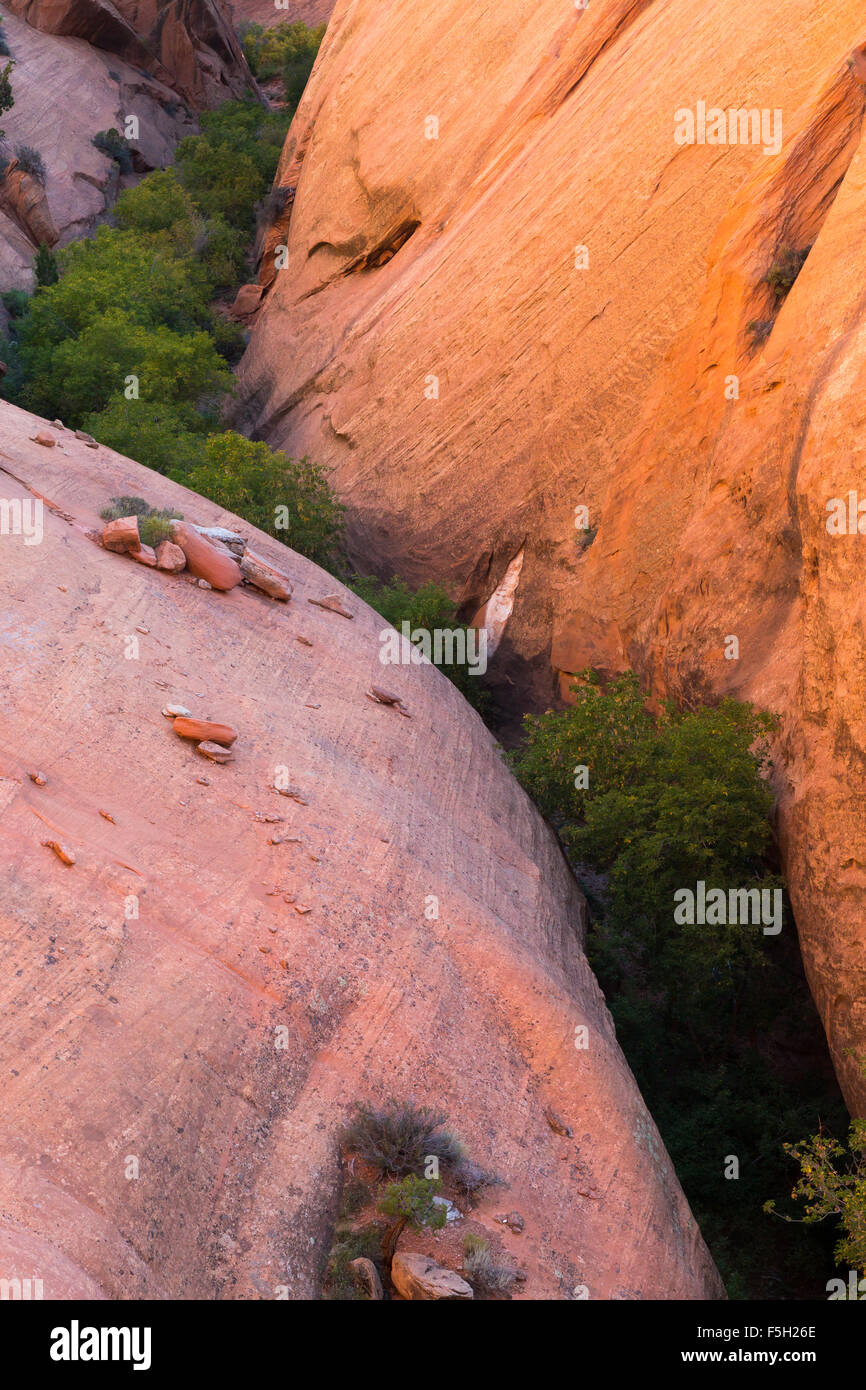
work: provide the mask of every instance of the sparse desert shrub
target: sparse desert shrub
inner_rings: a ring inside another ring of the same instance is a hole
[[[478,1164],[464,1155],[449,1170],[449,1179],[457,1190],[465,1199],[470,1206],[475,1205],[484,1190],[490,1187],[506,1185],[502,1178]]]
[[[455,1136],[444,1128],[446,1115],[428,1107],[418,1107],[412,1101],[400,1102],[393,1100],[383,1108],[358,1103],[343,1131],[342,1139],[345,1147],[382,1173],[397,1177],[424,1172],[427,1158],[436,1157],[442,1167],[456,1166],[464,1156],[463,1147]]]
[[[764,279],[765,283],[773,290],[777,303],[786,297],[796,280],[812,248],[811,246],[798,249],[786,245],[780,249]]]
[[[0,73],[0,114],[10,110],[14,104],[10,75],[14,64],[11,58]],[[5,132],[0,129],[0,139],[4,138]]]
[[[35,178],[44,186],[47,175],[43,159],[39,151],[27,145],[22,144],[15,147],[15,154],[19,167],[26,173]]]
[[[165,540],[170,539],[170,519],[182,519],[182,513],[152,508],[144,499],[137,497],[123,496],[111,498],[111,505],[103,509],[100,514],[102,520],[109,521],[133,515],[138,516],[138,530],[142,543],[154,548]]]
[[[92,139],[92,144],[103,153],[116,162],[122,174],[132,173],[132,153],[128,141],[116,128],[113,127],[105,131],[98,132]]]
[[[752,345],[757,347],[764,343],[769,337],[774,325],[775,320],[769,319],[763,320],[753,319],[748,322],[746,326],[751,337]]]
[[[515,1270],[510,1266],[497,1260],[493,1255],[487,1242],[484,1238],[468,1232],[464,1238],[464,1272],[468,1281],[480,1292],[495,1293],[509,1293],[515,1284]]]

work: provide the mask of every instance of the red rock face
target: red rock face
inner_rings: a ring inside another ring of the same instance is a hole
[[[350,545],[366,566],[445,583],[470,616],[487,601],[521,551],[524,565],[490,676],[541,706],[585,664],[609,673],[633,665],[657,691],[686,699],[730,692],[781,714],[777,783],[787,870],[808,971],[849,1105],[866,1114],[865,817],[857,772],[866,753],[866,703],[862,695],[862,538],[828,535],[826,504],[856,488],[862,405],[860,237],[864,73],[862,8],[851,0],[818,10],[809,0],[734,0],[720,8],[610,0],[567,14],[558,0],[404,5],[398,25],[372,0],[337,4],[318,64],[288,138],[277,183],[296,192],[268,239],[259,280],[267,289],[241,373],[248,424],[272,444],[329,466],[350,507]],[[784,303],[764,278],[786,250],[815,247]],[[697,143],[697,103],[734,113],[735,143]],[[739,658],[725,660],[726,637],[739,637]],[[287,269],[275,268],[277,245],[288,245]],[[683,109],[695,116],[694,144],[682,122]],[[453,102],[455,73],[463,74],[460,109]],[[768,121],[755,137],[749,109]]]
[[[11,0],[8,7],[36,28],[52,34],[76,36],[148,72],[171,87],[197,109],[213,106],[229,98],[242,96],[254,86],[228,12],[221,0],[156,0],[144,7],[132,0]]]
[[[65,455],[30,442],[42,422],[4,403],[0,411],[3,492],[47,497],[41,546],[2,537],[0,812],[0,1064],[4,1078],[0,1136],[0,1266],[7,1277],[41,1275],[45,1297],[260,1298],[312,1296],[330,1243],[338,1173],[338,1133],[351,1102],[400,1095],[443,1108],[475,1159],[510,1182],[506,1206],[525,1221],[518,1248],[529,1298],[572,1298],[582,1284],[593,1298],[716,1298],[721,1287],[655,1127],[619,1050],[605,1004],[583,955],[584,905],[550,832],[505,768],[493,738],[451,685],[432,666],[399,669],[388,679],[413,718],[366,697],[379,672],[381,618],[341,589],[354,621],[305,600],[333,592],[335,580],[247,525],[257,555],[289,574],[295,596],[279,606],[247,586],[218,594],[108,552],[87,538],[108,495],[141,495],[202,525],[240,527],[238,519],[103,447],[97,454],[70,433]],[[192,744],[175,737],[162,709],[181,704],[195,718],[214,711],[241,732],[232,761],[208,766]],[[504,1197],[495,1191],[478,1216],[498,1232]],[[60,859],[51,841],[71,849],[75,863]]]

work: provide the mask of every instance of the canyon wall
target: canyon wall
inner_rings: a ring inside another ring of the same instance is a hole
[[[866,703],[863,694],[862,538],[855,534],[829,534],[827,504],[857,488],[864,329],[858,227],[865,205],[862,136],[866,29],[859,5],[843,0],[828,11],[805,0],[718,0],[697,8],[688,0],[593,0],[584,11],[556,0],[403,5],[396,15],[370,0],[338,0],[315,72],[289,134],[277,182],[296,191],[268,233],[260,274],[264,300],[241,372],[244,424],[272,444],[326,464],[350,509],[350,546],[361,567],[444,582],[471,617],[523,552],[512,612],[490,672],[506,702],[544,704],[587,664],[607,673],[634,666],[658,692],[689,701],[734,693],[781,715],[776,761],[780,837],[809,977],[850,1107],[866,1114],[866,973],[864,943],[866,824],[856,777],[866,758]],[[787,298],[765,280],[772,268],[813,248]]]
[[[250,76],[232,23],[231,12],[222,0],[152,0],[144,6],[136,0],[6,0],[9,9],[43,32],[79,38],[161,80],[194,108],[210,107],[225,99],[241,97],[251,87]]]
[[[42,1277],[45,1297],[247,1299],[313,1296],[328,1252],[339,1189],[339,1129],[353,1101],[406,1098],[444,1110],[474,1159],[504,1179],[474,1215],[499,1235],[498,1212],[519,1211],[525,1230],[502,1237],[527,1274],[523,1297],[601,1299],[723,1297],[721,1285],[659,1137],[620,1051],[604,1001],[582,951],[585,905],[548,828],[504,766],[498,744],[457,691],[433,666],[391,666],[388,679],[410,717],[367,696],[381,679],[381,618],[316,566],[169,480],[7,404],[0,405],[0,474],[4,506],[0,563],[0,1039],[4,1100],[0,1131],[0,1269],[5,1277]],[[200,524],[240,528],[265,559],[287,568],[295,591],[284,605],[243,586],[224,594],[100,548],[89,533],[110,496],[137,495]],[[233,762],[217,767],[176,736],[161,709],[172,701],[238,730]],[[43,502],[41,534],[22,520],[36,501]],[[317,605],[335,590],[348,615]]]

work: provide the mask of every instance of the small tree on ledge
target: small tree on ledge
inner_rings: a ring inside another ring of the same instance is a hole
[[[385,1189],[379,1205],[379,1210],[390,1219],[382,1238],[382,1254],[384,1270],[390,1282],[393,1260],[399,1239],[404,1229],[408,1226],[414,1229],[425,1227],[440,1230],[446,1223],[446,1208],[435,1202],[434,1197],[441,1187],[441,1179],[429,1180],[411,1174],[401,1180],[389,1183]]]

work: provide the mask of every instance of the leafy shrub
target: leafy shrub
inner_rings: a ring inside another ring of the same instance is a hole
[[[821,1223],[829,1217],[837,1217],[841,1235],[833,1252],[838,1265],[851,1267],[866,1277],[866,1120],[854,1120],[850,1128],[846,1147],[830,1135],[821,1133],[797,1144],[786,1144],[785,1149],[800,1165],[800,1173],[791,1196],[805,1202],[804,1224]],[[764,1208],[769,1212],[775,1212],[775,1201],[769,1201]],[[785,1221],[797,1219],[783,1214]]]
[[[117,164],[122,174],[130,174],[133,168],[132,151],[128,141],[115,127],[106,130],[98,132],[92,139],[91,143],[99,150]]]
[[[835,1124],[843,1108],[792,932],[766,938],[756,924],[678,925],[674,919],[674,891],[704,881],[708,886],[776,889],[766,739],[775,721],[733,700],[683,713],[666,704],[653,715],[633,674],[620,677],[603,690],[593,672],[583,672],[571,708],[525,719],[526,742],[510,758],[516,774],[557,830],[592,906],[587,950],[615,1021],[619,1041],[655,1119],[731,1296],[818,1297],[830,1246],[820,1232],[786,1232],[759,1219],[766,1197],[785,1181],[784,1141],[822,1114]],[[738,1182],[719,1181],[724,1154],[742,1156]]]
[[[193,469],[184,481],[189,486],[325,567],[337,567],[343,531],[343,508],[334,497],[323,471],[307,458],[295,461],[259,442],[254,442],[236,433],[229,432],[208,438],[203,463]]]
[[[431,633],[437,630],[468,630],[465,624],[457,623],[456,606],[443,587],[432,581],[413,591],[400,577],[386,583],[374,577],[354,576],[348,584],[360,598],[384,617],[386,621],[399,630],[406,621],[412,631],[419,630]],[[466,666],[458,662],[450,663],[444,660],[434,663],[458,688],[470,704],[483,714],[489,705],[488,692],[479,676],[471,674]]]
[[[10,74],[14,64],[11,59],[0,72],[0,114],[10,110],[14,104],[14,98],[12,90]],[[5,136],[5,132],[0,129],[0,140]]]
[[[464,1272],[468,1281],[480,1292],[493,1293],[510,1293],[515,1283],[515,1272],[512,1267],[496,1260],[490,1250],[489,1241],[472,1233],[467,1233],[464,1239]]]
[[[351,1266],[352,1261],[361,1257],[369,1258],[374,1264],[382,1264],[382,1238],[384,1227],[379,1224],[369,1224],[357,1230],[343,1229],[336,1232],[325,1271],[322,1288],[322,1298],[331,1301],[360,1301],[366,1298],[359,1286]]]
[[[34,270],[36,277],[37,285],[48,286],[56,283],[59,277],[59,271],[56,257],[45,242],[41,242],[34,260]]]
[[[358,1103],[341,1136],[344,1146],[380,1172],[398,1177],[423,1171],[428,1157],[435,1156],[443,1167],[456,1165],[464,1156],[463,1147],[453,1134],[444,1128],[446,1115],[427,1107],[418,1107],[412,1101],[400,1102],[392,1100],[385,1106],[379,1107]]]
[[[19,167],[26,173],[33,177],[44,186],[47,175],[43,159],[39,151],[32,147],[22,144],[15,147],[15,154]]]
[[[286,100],[291,107],[298,105],[327,26],[311,29],[301,22],[284,22],[268,28],[256,23],[245,25],[242,37],[242,46],[251,70],[260,81],[267,81],[281,73],[283,79]]]
[[[12,290],[0,293],[0,298],[7,312],[13,320],[21,318],[27,311],[31,299],[24,290]]]
[[[484,1191],[491,1187],[505,1185],[503,1179],[496,1174],[484,1168],[464,1155],[448,1168],[450,1181],[470,1206],[474,1206]]]

